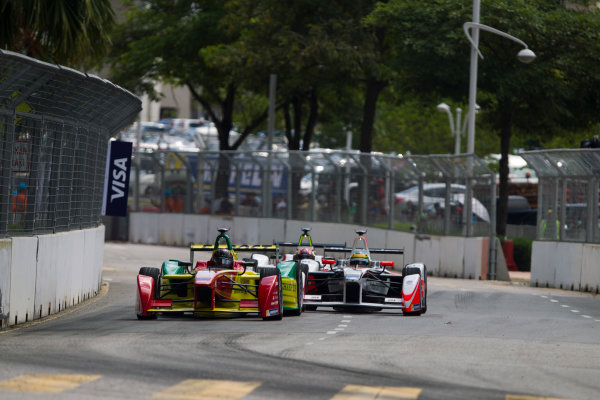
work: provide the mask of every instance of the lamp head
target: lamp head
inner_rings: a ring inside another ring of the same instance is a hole
[[[527,48],[520,50],[517,56],[518,60],[520,61],[527,64],[533,62],[536,57],[535,53],[531,50]]]
[[[445,103],[441,103],[437,106],[437,110],[441,112],[450,112],[450,107]]]

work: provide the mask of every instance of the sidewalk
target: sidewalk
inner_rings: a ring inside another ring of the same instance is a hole
[[[531,278],[531,274],[530,272],[518,271],[508,271],[509,273],[510,280],[513,282],[525,282],[529,283]]]

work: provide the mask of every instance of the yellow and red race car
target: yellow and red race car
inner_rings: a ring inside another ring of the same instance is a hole
[[[151,267],[141,267],[137,279],[137,289],[136,314],[139,319],[155,319],[159,313],[190,313],[198,317],[227,317],[254,313],[266,320],[281,320],[285,310],[290,314],[301,315],[304,290],[302,275],[300,269],[289,263],[281,263],[277,266],[260,262],[254,258],[239,260],[235,250],[263,253],[277,252],[277,245],[241,245],[233,246],[225,228],[220,228],[214,245],[192,244],[190,248],[190,262],[171,260],[163,262],[161,268]],[[194,254],[201,251],[213,251],[210,260],[201,260],[194,262]]]

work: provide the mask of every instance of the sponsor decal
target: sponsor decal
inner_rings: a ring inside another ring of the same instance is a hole
[[[282,290],[287,291],[291,291],[295,292],[296,290],[296,284],[294,283],[283,283],[282,286]]]
[[[411,280],[407,280],[406,283],[410,285],[411,284],[414,282]]]
[[[108,147],[106,165],[105,183],[102,210],[102,215],[111,216],[121,216],[123,217],[127,215],[127,202],[129,183],[129,176],[131,165],[132,143],[121,141],[110,141]]]
[[[279,309],[271,309],[273,310],[268,310],[267,312],[267,316],[270,316],[279,315]]]
[[[400,298],[385,298],[385,302],[388,303],[403,303],[403,300]]]
[[[412,306],[412,310],[415,311],[419,311],[420,309],[420,304],[415,304]]]
[[[321,295],[305,295],[304,298],[306,300],[315,300],[320,301],[321,299]]]

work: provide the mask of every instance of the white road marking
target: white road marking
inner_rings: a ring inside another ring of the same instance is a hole
[[[341,323],[347,323],[351,322],[351,320],[342,320]]]
[[[552,299],[549,301],[556,303],[558,303],[558,300]]]
[[[344,328],[348,326],[347,324],[341,324],[337,326],[340,327]]]
[[[572,310],[574,309],[570,310],[570,311],[574,313],[578,313],[581,311],[577,310]]]
[[[592,317],[588,315],[580,315],[584,318],[586,318],[591,319]]]
[[[541,295],[543,296],[539,296],[542,298],[549,298],[545,295]]]
[[[562,306],[561,304],[561,307],[568,308],[571,306],[563,304]]]
[[[337,333],[337,331],[328,331],[327,333],[328,335],[332,335]]]

